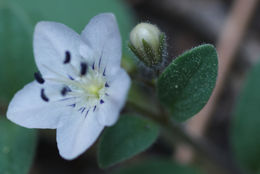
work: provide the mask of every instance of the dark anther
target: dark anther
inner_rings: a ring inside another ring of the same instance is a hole
[[[34,73],[34,76],[37,82],[41,84],[43,84],[45,81],[42,77],[40,73],[39,72],[35,72],[37,73]]]
[[[95,104],[93,111],[94,113],[96,109],[96,105]]]
[[[88,110],[85,115],[85,119],[86,118],[89,112],[89,110]]]
[[[81,64],[81,71],[80,72],[81,76],[85,75],[87,72],[87,64],[83,62]]]
[[[72,104],[68,106],[75,107],[76,107],[76,104]]]
[[[105,86],[105,87],[109,87],[108,83],[106,81]]]
[[[41,89],[41,98],[46,102],[50,101],[49,100],[49,99],[45,94],[44,89]]]
[[[82,114],[84,112],[86,108],[84,107],[81,112]]]
[[[69,92],[71,92],[71,89],[68,87],[63,87],[61,91],[61,95],[64,96]]]
[[[85,107],[81,107],[81,108],[77,110],[82,112],[80,113],[83,113],[84,112],[86,108]]]
[[[104,102],[105,101],[101,99],[100,102],[100,104],[103,104]]]
[[[106,73],[105,75],[106,71],[106,67],[105,67],[103,72],[103,76],[106,76]]]
[[[66,51],[65,54],[65,59],[63,63],[65,64],[69,63],[71,59],[71,55],[69,51]]]
[[[92,68],[94,71],[95,67],[95,61],[92,65]]]
[[[74,80],[74,78],[69,75],[68,76],[70,80]]]

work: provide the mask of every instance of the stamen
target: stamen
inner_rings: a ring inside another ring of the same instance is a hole
[[[71,92],[71,89],[70,88],[66,86],[67,87],[63,87],[61,91],[61,95],[64,96],[69,92]]]
[[[49,99],[45,94],[43,87],[41,90],[41,98],[46,102],[50,101],[49,100]]]
[[[94,113],[96,109],[96,105],[95,104],[93,111]]]
[[[43,84],[45,81],[42,77],[40,73],[41,72],[35,72],[34,75],[35,78],[38,83]]]
[[[100,101],[100,104],[103,104],[104,102],[104,100],[102,98]]]
[[[80,72],[81,76],[84,76],[87,72],[87,64],[83,62],[81,64],[81,71]]]
[[[105,87],[107,87],[108,89],[109,86],[107,82],[105,83]]]
[[[65,54],[65,59],[63,63],[65,64],[69,63],[71,59],[71,55],[69,51],[66,51]]]

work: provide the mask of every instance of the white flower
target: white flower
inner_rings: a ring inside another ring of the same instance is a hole
[[[94,16],[80,35],[75,32],[71,29],[62,24],[53,22],[42,22],[38,23],[35,29],[33,43],[35,60],[40,73],[35,74],[36,81],[30,83],[17,93],[12,100],[8,108],[7,117],[15,123],[28,128],[44,128],[57,129],[57,142],[59,151],[61,156],[66,159],[73,159],[80,155],[93,144],[105,126],[112,126],[118,119],[119,113],[125,102],[130,83],[130,79],[126,72],[120,67],[121,53],[121,39],[117,24],[114,15],[109,13]]]

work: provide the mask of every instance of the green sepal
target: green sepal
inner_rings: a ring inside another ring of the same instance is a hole
[[[166,35],[163,33],[161,33],[159,37],[159,41],[158,54],[158,58],[159,62],[162,62],[164,54],[165,54],[166,50]]]
[[[149,66],[153,66],[153,65],[157,64],[157,62],[154,50],[153,49],[149,44],[150,43],[148,43],[143,39],[142,41],[146,57],[147,61],[147,65]]]

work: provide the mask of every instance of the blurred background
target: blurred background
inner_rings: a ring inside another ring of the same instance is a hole
[[[136,68],[130,52],[127,47],[129,33],[138,22],[149,22],[158,26],[167,35],[168,62],[186,50],[204,43],[210,43],[216,46],[219,54],[219,75],[217,85],[213,95],[207,106],[195,117],[183,124],[195,136],[202,136],[217,145],[226,154],[232,157],[232,152],[230,140],[230,123],[236,102],[244,83],[248,71],[258,60],[260,56],[260,9],[257,0],[131,0],[73,0],[0,0],[0,115],[4,117],[9,102],[16,91],[20,89],[27,83],[33,80],[33,73],[37,70],[34,63],[32,44],[33,29],[37,22],[43,20],[57,21],[65,24],[77,31],[80,32],[92,17],[101,12],[112,12],[116,14],[123,40],[124,58],[122,64],[130,73]],[[96,157],[96,145],[74,161],[65,161],[59,156],[55,138],[55,131],[49,130],[38,131],[38,143],[36,147],[36,152],[30,174],[55,174],[59,173],[66,174],[74,173],[81,174],[96,174],[109,173],[114,169],[149,157],[163,157],[172,159],[182,164],[189,164],[193,158],[192,151],[184,145],[179,145],[172,147],[162,139],[158,139],[155,144],[146,151],[123,163],[111,168],[106,171],[98,168]],[[129,98],[133,98],[131,91]]]

